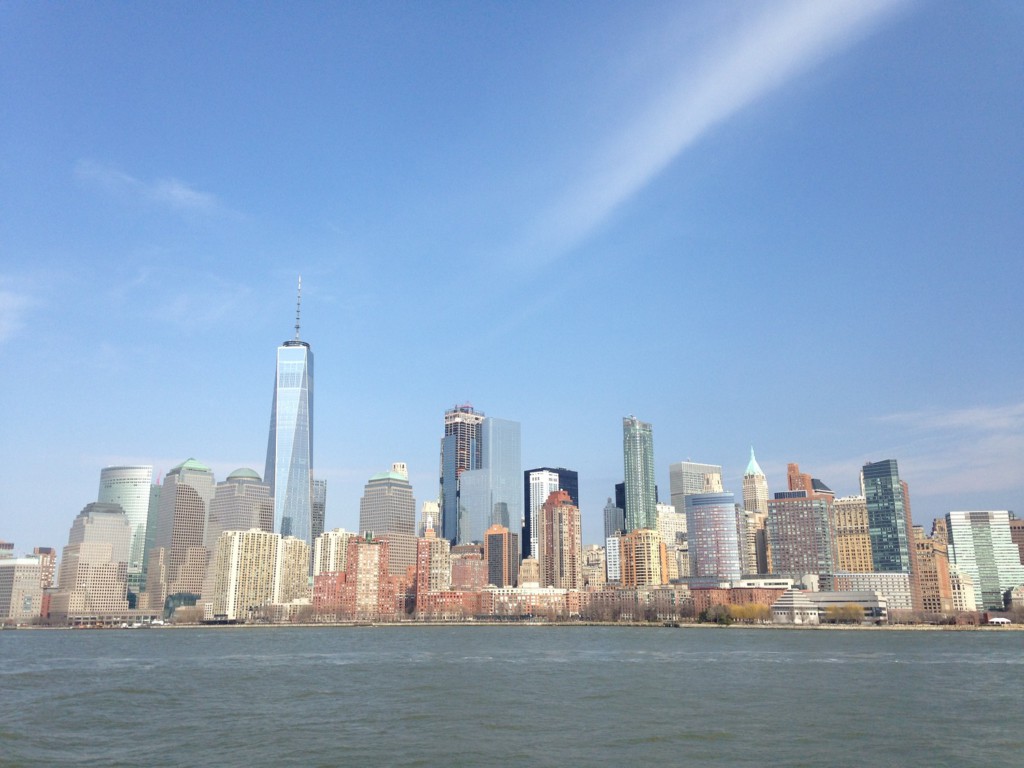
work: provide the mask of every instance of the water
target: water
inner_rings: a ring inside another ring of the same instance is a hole
[[[442,627],[297,628],[104,631],[21,631],[0,633],[0,765],[493,766],[639,765],[655,761],[667,766],[1024,766],[1024,736],[1019,728],[1024,692],[1024,634],[1016,632],[795,631],[750,629],[448,626]]]

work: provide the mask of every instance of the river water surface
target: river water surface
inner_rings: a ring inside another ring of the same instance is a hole
[[[664,766],[1024,766],[1024,633],[994,630],[963,632],[495,626],[154,629],[129,631],[0,631],[0,765],[489,766],[659,765]]]

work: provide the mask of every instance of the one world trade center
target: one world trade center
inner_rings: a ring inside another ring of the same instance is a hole
[[[300,338],[301,276],[299,280],[294,340],[287,340],[277,348],[276,374],[264,480],[270,487],[274,502],[274,529],[283,536],[292,536],[304,540],[312,547],[312,509],[313,425],[313,356],[309,344]]]

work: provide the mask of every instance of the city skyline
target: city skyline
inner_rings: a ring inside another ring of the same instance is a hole
[[[955,509],[1024,509],[1024,421],[1020,243],[1024,225],[1019,50],[1024,21],[1012,7],[842,2],[671,6],[461,8],[446,18],[427,9],[357,6],[309,11],[159,8],[125,14],[108,6],[14,5],[1,9],[0,98],[18,106],[0,128],[0,359],[6,371],[0,395],[9,404],[0,459],[19,470],[0,485],[0,535],[23,551],[62,544],[70,521],[94,496],[104,466],[152,466],[155,479],[193,456],[223,481],[235,468],[264,468],[270,357],[293,310],[295,277],[305,276],[304,334],[317,349],[317,479],[327,480],[327,528],[355,528],[365,479],[402,456],[419,499],[431,499],[437,486],[439,414],[459,402],[522,424],[522,467],[571,467],[577,471],[585,543],[602,541],[602,508],[622,475],[620,418],[632,412],[657,430],[656,483],[666,497],[669,465],[690,459],[722,465],[724,489],[739,498],[751,443],[773,494],[786,488],[786,463],[797,462],[841,496],[857,494],[863,464],[893,458],[912,494],[914,522],[925,525]],[[269,51],[250,71],[238,70],[237,51]],[[815,355],[815,366],[799,365],[794,347]]]

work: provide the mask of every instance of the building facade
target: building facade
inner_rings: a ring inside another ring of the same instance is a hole
[[[861,486],[867,509],[871,545],[873,570],[877,572],[911,572],[911,546],[910,531],[907,526],[908,516],[903,486],[899,477],[897,461],[891,459],[878,462],[870,462],[864,465],[861,472]]]
[[[657,525],[655,475],[652,425],[642,421],[633,416],[623,418],[623,446],[625,502],[625,527],[630,531],[642,529],[655,530]]]
[[[486,530],[484,537],[484,549],[487,572],[487,583],[499,587],[513,587],[518,584],[519,556],[519,544],[517,535],[509,531],[507,527],[495,524]]]
[[[520,426],[518,422],[486,416],[480,424],[480,468],[463,471],[458,480],[458,503],[459,515],[457,543],[482,542],[484,533],[491,525],[499,525],[518,532],[522,529],[523,509]]]
[[[415,537],[415,500],[405,464],[393,464],[390,471],[377,474],[371,477],[365,486],[360,505],[359,529],[361,533],[371,532],[375,535],[389,533],[397,533]]]
[[[835,563],[831,500],[827,498],[810,498],[806,490],[779,492],[769,501],[767,527],[771,555],[773,574],[797,578],[807,574],[817,574],[832,573]]]
[[[582,538],[580,510],[566,490],[557,490],[552,492],[542,506],[539,521],[539,535],[538,556],[540,586],[579,590],[583,587],[582,559]]]
[[[849,496],[835,499],[833,503],[833,511],[836,547],[836,570],[848,572],[869,572],[873,571],[870,530],[866,500],[861,496]]]
[[[299,315],[297,310],[294,338],[284,342],[277,349],[276,369],[264,480],[269,486],[274,500],[275,530],[283,536],[292,536],[303,539],[310,548],[313,542],[313,471],[314,465],[313,442],[314,384],[313,354],[308,343],[300,339]],[[301,277],[299,287],[301,301]]]
[[[155,546],[166,551],[166,594],[186,593],[201,594],[208,556],[205,546],[205,531],[208,518],[209,505],[215,493],[215,481],[211,469],[191,458],[169,470],[165,477],[160,496]]]
[[[94,617],[122,613],[128,610],[127,589],[127,562],[130,554],[132,537],[131,525],[119,504],[92,503],[86,506],[75,519],[69,532],[68,545],[64,547],[59,568],[58,589],[51,599],[51,615],[60,620],[71,620],[75,617],[89,616]]]
[[[481,468],[481,456],[480,427],[485,417],[483,413],[476,412],[470,404],[463,404],[446,411],[444,419],[444,435],[441,440],[440,455],[440,473],[439,506],[441,535],[453,544],[461,541],[459,534],[459,479],[463,472]]]
[[[690,579],[718,582],[740,579],[742,572],[736,516],[734,493],[712,493],[684,494],[690,573]]]
[[[128,559],[128,570],[129,588],[134,592],[139,592],[143,585],[144,558],[147,524],[149,513],[153,471],[152,466],[145,465],[137,466],[112,466],[101,469],[97,502],[117,504],[122,508],[131,526],[132,536]]]
[[[949,538],[949,557],[959,570],[967,574],[973,582],[975,602],[979,610],[988,609],[1004,610],[1004,593],[1024,583],[1024,566],[1020,563],[1018,550],[1011,537],[1009,511],[953,511],[945,515]]]
[[[576,471],[562,468],[541,467],[524,471],[524,521],[522,542],[523,558],[537,558],[538,518],[541,508],[552,492],[563,490],[567,492],[574,505],[579,506],[578,475]]]

